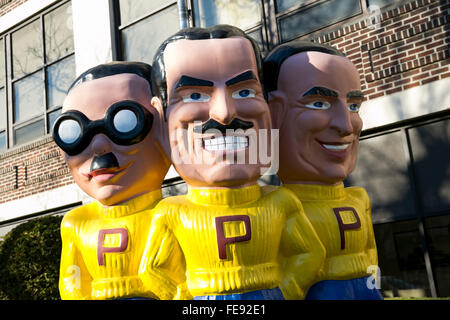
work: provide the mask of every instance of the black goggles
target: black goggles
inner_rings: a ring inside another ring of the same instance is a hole
[[[104,118],[100,120],[91,121],[81,112],[74,110],[70,110],[61,114],[56,120],[53,126],[52,132],[53,138],[57,145],[65,152],[71,156],[79,154],[88,146],[95,135],[101,133],[106,135],[114,143],[120,145],[130,145],[135,144],[143,140],[151,129],[153,122],[153,116],[145,107],[134,101],[122,101],[114,104],[108,109]]]

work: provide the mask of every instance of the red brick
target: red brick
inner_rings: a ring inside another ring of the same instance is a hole
[[[437,76],[430,78],[426,79],[421,82],[422,85],[435,81],[439,80],[439,76]]]

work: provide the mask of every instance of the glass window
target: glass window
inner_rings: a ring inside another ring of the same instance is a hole
[[[4,86],[5,84],[5,63],[4,46],[4,40],[2,39],[0,39],[0,87]]]
[[[424,221],[425,231],[427,239],[427,245],[429,249],[430,257],[438,293],[439,296],[444,297],[450,297],[450,215],[444,215],[446,216],[441,216],[426,218]]]
[[[263,42],[262,37],[261,30],[260,28],[254,31],[246,33],[253,38],[257,43],[261,50],[263,50],[264,46],[263,47]]]
[[[142,61],[151,64],[155,53],[158,48],[165,39],[179,30],[178,13],[178,9],[176,5],[173,5],[155,14],[150,16],[144,20],[130,26],[123,30],[122,31],[122,46],[124,54],[124,59],[128,61]]]
[[[46,59],[47,63],[54,61],[73,52],[74,48],[73,35],[72,12],[72,8],[69,2],[44,16],[45,39]]]
[[[364,187],[367,191],[371,199],[373,222],[378,223],[410,218],[416,216],[414,201],[411,190],[406,157],[403,151],[403,133],[399,131],[391,133],[360,140],[360,142],[357,165],[346,181],[346,185],[359,186]]]
[[[42,114],[45,108],[44,92],[45,88],[44,83],[43,72],[41,71],[16,82],[13,85],[14,107],[14,123],[22,122],[32,118],[35,116]]]
[[[236,26],[244,30],[254,26],[261,22],[262,16],[261,0],[216,0],[212,1],[208,0],[194,0],[195,16],[195,25],[201,27],[207,27],[218,24],[228,24]]]
[[[42,35],[40,20],[37,20],[14,32],[11,37],[12,41],[12,50],[13,58],[12,56],[13,78],[16,78],[34,71],[43,64],[42,53],[43,50]]]
[[[308,2],[308,0],[276,0],[276,9],[278,13],[281,12],[285,11],[289,9],[297,6],[304,3]]]
[[[149,1],[147,0],[143,1],[129,0],[119,0],[120,8],[120,12],[121,24],[124,25],[130,23],[146,14],[155,10],[163,7],[163,6],[168,4],[168,0],[153,0]]]
[[[3,133],[0,133],[0,151],[2,151],[6,150],[6,136],[5,132],[1,132]]]
[[[450,211],[450,119],[440,121],[409,129],[408,131],[410,136],[411,146],[414,162],[414,169],[419,185],[418,190],[425,213],[430,214],[446,211]]]
[[[6,101],[5,90],[6,89],[2,88],[0,90],[0,132],[2,132],[2,130],[6,129],[7,125],[7,120],[6,105]]]
[[[309,33],[351,17],[362,12],[360,0],[349,0],[345,1],[331,0],[332,1],[327,1],[313,7],[310,7],[295,14],[284,17],[279,20],[279,28],[282,41],[287,41],[292,39]]]
[[[61,108],[60,108],[56,110],[50,113],[49,113],[48,117],[49,127],[48,132],[51,132],[51,130],[56,119],[61,113]]]
[[[71,84],[75,79],[75,58],[73,55],[61,61],[54,64],[47,68],[47,104],[48,110],[56,106],[62,105],[68,89]]]
[[[26,143],[35,140],[40,137],[44,136],[44,120],[40,120],[20,128],[14,130],[14,144],[17,144],[15,145]]]
[[[381,288],[380,290],[384,297],[427,297],[431,296],[427,273],[425,268],[424,253],[419,234],[418,224],[416,220],[406,221],[374,225],[374,232],[376,240],[381,278]]]
[[[0,134],[5,133],[5,142],[12,141],[15,146],[36,139],[50,132],[50,126],[54,120],[54,116],[60,111],[57,106],[62,104],[67,90],[74,79],[76,73],[75,66],[72,10],[71,1],[58,1],[56,5],[47,9],[32,17],[0,39]],[[6,99],[5,90],[11,86],[12,106],[6,104],[10,101]],[[5,73],[5,67],[12,65],[12,72]],[[12,128],[5,130],[8,123],[12,123]],[[7,135],[11,131],[12,137]],[[4,41],[10,37],[10,41]],[[7,148],[11,146],[7,142]]]

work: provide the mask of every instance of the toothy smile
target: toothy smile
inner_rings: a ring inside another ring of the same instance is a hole
[[[347,149],[350,144],[351,143],[341,144],[336,144],[330,145],[332,144],[327,144],[321,143],[321,144],[324,148],[329,150],[332,151],[342,151]]]
[[[203,143],[204,149],[208,151],[224,151],[244,149],[248,147],[248,137],[242,136],[221,136],[213,138],[204,138]]]

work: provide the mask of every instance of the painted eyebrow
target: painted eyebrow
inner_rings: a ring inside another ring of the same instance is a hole
[[[238,75],[227,81],[225,82],[226,86],[231,86],[237,83],[249,80],[257,80],[257,78],[253,71],[249,70]]]
[[[214,83],[210,81],[196,78],[191,77],[184,75],[183,74],[175,86],[175,90],[176,89],[187,86],[196,86],[209,87],[213,87],[214,85]]]
[[[362,91],[357,90],[355,91],[351,91],[347,93],[347,98],[352,99],[352,98],[355,99],[363,99],[364,97],[364,95]]]
[[[338,93],[336,91],[323,87],[314,87],[310,89],[305,93],[304,92],[303,97],[311,96],[312,95],[316,95],[328,97],[338,97]]]

